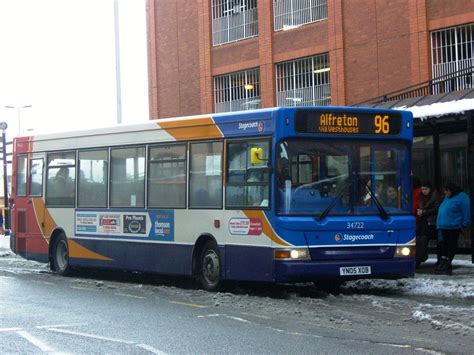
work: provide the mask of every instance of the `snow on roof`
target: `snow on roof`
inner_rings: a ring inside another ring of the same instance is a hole
[[[428,105],[420,106],[407,106],[393,107],[393,109],[402,110],[407,110],[412,112],[415,119],[416,118],[425,119],[429,117],[440,117],[445,115],[463,113],[466,111],[474,110],[474,99],[463,99],[459,100],[455,100],[447,102],[439,102]]]

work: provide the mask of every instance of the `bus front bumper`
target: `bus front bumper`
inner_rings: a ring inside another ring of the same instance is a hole
[[[329,279],[352,280],[366,278],[377,278],[394,279],[408,277],[413,277],[415,273],[415,258],[410,257],[406,258],[378,259],[350,261],[323,261],[319,262],[313,261],[275,261],[274,278],[275,282],[287,282],[310,281]],[[348,267],[370,266],[370,274],[345,275],[341,277],[341,268]]]

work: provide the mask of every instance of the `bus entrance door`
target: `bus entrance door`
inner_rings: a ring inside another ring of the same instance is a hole
[[[47,242],[43,239],[41,227],[42,218],[41,214],[44,213],[44,207],[39,209],[35,208],[35,200],[40,201],[39,205],[43,206],[42,200],[43,190],[43,180],[44,160],[42,156],[32,155],[29,160],[26,156],[18,156],[16,174],[16,190],[15,205],[13,215],[17,218],[14,222],[16,241],[16,253],[31,259],[42,261],[47,260],[47,253],[48,247]]]

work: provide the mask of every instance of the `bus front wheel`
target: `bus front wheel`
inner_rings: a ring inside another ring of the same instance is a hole
[[[208,241],[204,246],[200,254],[199,261],[198,278],[200,283],[203,288],[209,291],[218,291],[222,286],[222,280],[220,274],[221,265],[221,261],[217,244],[212,241]]]
[[[61,234],[55,239],[52,252],[52,262],[54,265],[54,270],[57,274],[65,276],[65,275],[69,274],[71,269],[69,263],[69,256],[68,245],[67,240],[64,234]]]

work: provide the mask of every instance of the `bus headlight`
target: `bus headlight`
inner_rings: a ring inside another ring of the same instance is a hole
[[[282,260],[310,260],[309,250],[306,248],[297,248],[293,249],[275,249],[274,254],[275,259]]]
[[[415,247],[413,246],[398,246],[397,248],[396,246],[395,257],[414,257],[415,255]]]

